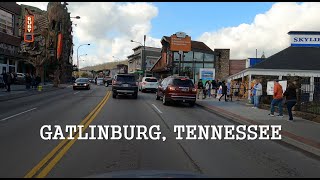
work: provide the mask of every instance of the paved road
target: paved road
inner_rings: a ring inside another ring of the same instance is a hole
[[[198,107],[191,108],[183,105],[173,106],[163,106],[161,102],[155,100],[154,94],[148,93],[140,93],[137,100],[125,97],[113,98],[108,96],[110,89],[102,86],[97,87],[93,85],[91,90],[74,91],[68,88],[0,103],[0,177],[23,177],[27,175],[47,177],[84,177],[122,170],[171,170],[204,174],[210,177],[320,177],[319,167],[320,163],[319,159],[277,142],[267,140],[263,141],[226,141],[210,140],[206,141],[196,140],[175,140],[176,135],[173,131],[173,125],[229,125],[234,123],[208,112]],[[82,122],[93,125],[145,125],[149,127],[153,125],[160,125],[162,136],[167,137],[166,141],[140,140],[74,140],[69,142],[60,140],[42,140],[39,134],[42,125],[77,125]],[[47,155],[54,149],[52,157]],[[37,166],[39,162],[43,162],[43,166]],[[39,167],[39,172],[34,168]]]

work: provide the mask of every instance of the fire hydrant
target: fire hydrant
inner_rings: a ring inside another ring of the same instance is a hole
[[[42,91],[42,86],[38,86],[38,90],[39,92]]]

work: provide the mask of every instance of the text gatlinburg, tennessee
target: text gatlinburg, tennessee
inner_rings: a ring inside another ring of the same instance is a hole
[[[153,125],[149,127],[142,125],[90,125],[86,127],[82,125],[66,125],[64,128],[59,125],[43,125],[40,129],[40,135],[43,140],[60,140],[67,139],[90,140],[118,140],[122,139],[131,140],[159,140],[166,141],[166,136],[161,136],[160,125]],[[231,125],[175,125],[172,130],[176,135],[175,140],[181,140],[185,139],[188,140],[257,140],[255,139],[264,140],[281,140],[281,125]]]

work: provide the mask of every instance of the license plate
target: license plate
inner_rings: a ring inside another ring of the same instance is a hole
[[[188,88],[185,88],[181,89],[181,91],[186,92],[190,89]]]
[[[121,86],[125,87],[129,87],[129,85],[128,84],[124,84]]]

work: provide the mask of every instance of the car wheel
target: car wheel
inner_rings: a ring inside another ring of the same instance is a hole
[[[113,98],[116,98],[117,94],[115,93],[112,94]]]
[[[75,86],[74,88],[73,86],[73,90],[76,90]]]
[[[156,100],[159,100],[160,99],[160,95],[159,97],[157,91],[156,94]]]
[[[138,95],[138,93],[134,93],[136,94],[133,94],[133,98],[136,99],[137,99]]]
[[[165,94],[164,93],[162,100],[163,105],[168,105],[168,102],[167,102]]]
[[[141,93],[142,91],[144,94],[145,90],[146,89],[141,89]]]
[[[189,102],[189,106],[192,107],[195,105],[195,102]]]
[[[88,86],[87,90],[90,90],[90,86]]]

